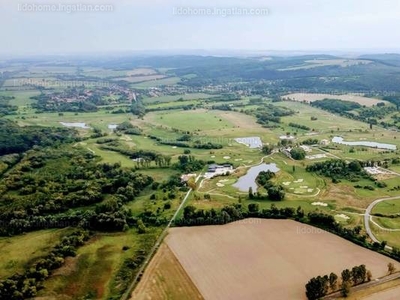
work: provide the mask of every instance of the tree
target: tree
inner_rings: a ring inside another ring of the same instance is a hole
[[[249,187],[248,193],[249,197],[249,199],[253,199],[254,197],[254,195],[252,187]]]
[[[327,275],[323,277],[319,276],[318,277],[312,278],[306,285],[306,295],[308,299],[313,300],[319,299],[327,294],[328,290],[328,284],[329,280]]]
[[[388,272],[389,274],[393,274],[396,270],[396,268],[392,262],[391,262],[387,264],[388,268]]]
[[[358,172],[362,170],[362,167],[359,161],[354,160],[349,163],[349,169],[354,172]]]
[[[350,288],[351,286],[349,282],[342,282],[341,289],[341,295],[344,297],[348,297],[350,293]]]
[[[351,271],[348,269],[344,269],[346,270],[343,270],[341,274],[342,280],[342,282],[349,282],[350,284],[351,280]]]
[[[279,185],[278,186],[274,186],[274,185],[267,189],[268,197],[271,200],[280,201],[284,199],[285,195],[285,193],[283,187]]]
[[[334,272],[330,273],[329,278],[329,284],[332,291],[335,291],[337,287],[338,276],[334,273],[332,273]]]
[[[259,204],[257,203],[252,203],[248,205],[248,211],[251,213],[258,212],[259,210]]]
[[[268,144],[268,146],[266,143],[264,146],[263,144],[262,151],[263,153],[268,155],[271,154],[274,149],[274,147],[273,146]]]
[[[293,148],[290,152],[291,155],[293,159],[297,160],[301,160],[305,159],[306,153],[307,152],[303,151],[305,150],[299,147],[295,147],[297,148]]]
[[[187,184],[192,190],[196,190],[196,186],[197,188],[196,184],[195,177],[190,177],[187,182]]]

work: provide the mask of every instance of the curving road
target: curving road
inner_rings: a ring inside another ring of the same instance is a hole
[[[378,203],[390,200],[400,200],[400,196],[396,196],[396,197],[383,198],[373,201],[367,208],[364,215],[364,222],[366,231],[369,237],[375,242],[381,243],[380,242],[374,235],[370,227],[370,222],[368,221],[372,220],[371,216],[370,214],[372,210]],[[393,249],[389,246],[387,246],[385,247],[391,250]]]

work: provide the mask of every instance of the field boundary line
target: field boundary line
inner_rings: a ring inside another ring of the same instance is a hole
[[[168,230],[185,204],[190,195],[193,190],[190,188],[186,194],[184,198],[174,214],[158,238],[156,242],[150,251],[141,267],[139,269],[132,282],[127,289],[120,299],[123,300],[128,300],[131,296],[134,289],[139,282],[139,278],[143,275],[143,273],[156,252],[167,235],[168,234]],[[204,175],[200,173],[200,175],[196,178],[195,183]]]

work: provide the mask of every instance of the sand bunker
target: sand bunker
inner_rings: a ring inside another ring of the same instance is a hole
[[[230,159],[232,157],[228,156],[225,156],[222,158],[226,159]]]
[[[290,185],[291,182],[283,182],[282,184],[286,186]]]
[[[338,214],[334,216],[341,218],[342,218],[346,220],[350,219],[350,217],[344,214]]]
[[[296,183],[300,183],[304,181],[304,179],[299,179],[295,181],[292,182]]]
[[[329,205],[327,203],[319,202],[313,202],[312,205],[317,206],[322,206],[326,207]]]

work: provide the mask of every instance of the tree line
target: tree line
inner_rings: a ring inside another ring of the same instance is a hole
[[[320,276],[315,277],[310,279],[306,286],[306,295],[309,300],[314,300],[319,299],[325,296],[329,293],[332,293],[338,291],[338,286],[342,296],[346,297],[349,295],[351,286],[355,286],[363,283],[367,281],[371,281],[372,277],[371,271],[367,270],[365,265],[354,266],[351,270],[346,269],[341,272],[341,282],[337,275],[333,272],[328,275]]]

